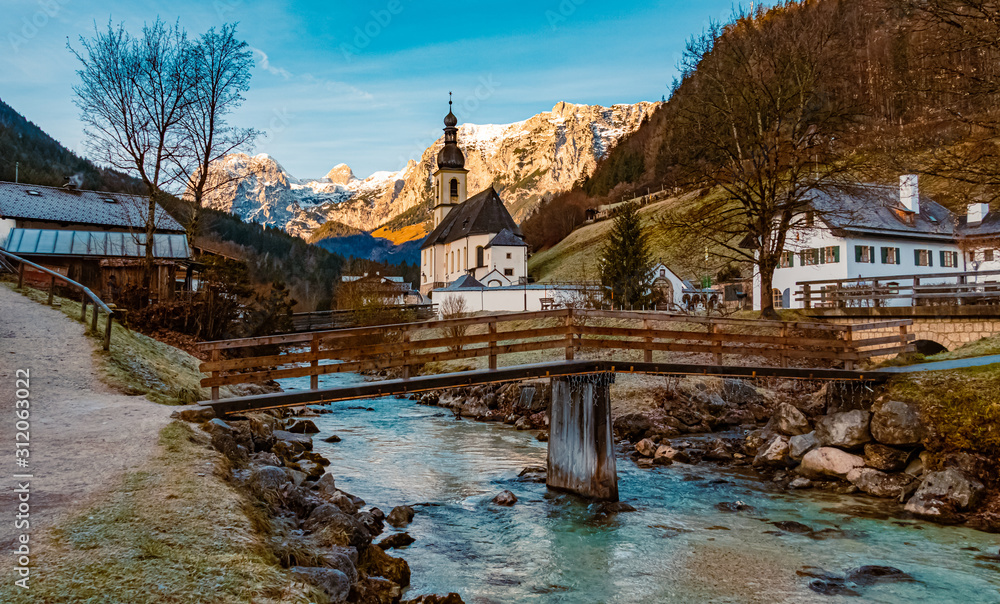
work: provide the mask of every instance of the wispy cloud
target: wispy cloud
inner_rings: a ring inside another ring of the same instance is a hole
[[[274,75],[279,76],[287,80],[292,79],[292,74],[286,69],[272,65],[267,54],[263,50],[254,47],[250,47],[253,53],[255,61],[257,66]]]

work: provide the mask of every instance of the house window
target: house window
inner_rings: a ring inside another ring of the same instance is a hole
[[[994,259],[994,250],[992,249],[986,249],[988,250],[984,250],[984,261],[987,262],[992,262]]]
[[[666,270],[661,268],[659,271],[659,274],[661,278],[666,278]]]
[[[881,260],[882,264],[900,264],[900,248],[890,247],[881,247]]]
[[[450,182],[450,198],[454,199],[459,197],[459,184],[457,179],[453,178]]]
[[[477,246],[476,251],[476,257],[477,267],[484,267],[484,248],[481,246]]]
[[[971,262],[975,261],[976,252],[974,251],[969,251],[968,254],[968,261]]]
[[[840,263],[840,250],[839,246],[830,246],[823,248],[823,256],[821,262],[824,263]]]
[[[855,246],[855,261],[859,263],[874,263],[874,246]]]
[[[504,271],[504,275],[509,277],[514,275],[514,270],[511,268],[505,268]]]
[[[958,252],[948,251],[941,251],[940,256],[941,266],[946,267],[958,267]]]
[[[507,259],[512,259],[512,253],[509,252],[505,254]]]
[[[820,250],[815,248],[809,249],[800,252],[800,265],[805,266],[816,265],[820,263]]]
[[[933,255],[931,250],[919,249],[914,249],[914,261],[916,266],[930,267],[933,266]]]
[[[789,268],[794,266],[794,252],[782,252],[779,259],[779,268]]]

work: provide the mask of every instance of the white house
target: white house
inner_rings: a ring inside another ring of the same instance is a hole
[[[467,173],[464,155],[457,143],[457,119],[450,110],[444,121],[445,129],[444,145],[437,157],[437,169],[434,173],[435,205],[433,209],[434,228],[421,245],[421,266],[420,294],[428,295],[467,275],[482,280],[496,271],[501,279],[491,278],[498,285],[523,284],[527,278],[527,248],[520,230],[493,186],[467,199]]]
[[[920,194],[917,175],[903,175],[899,187],[863,184],[815,193],[792,223],[800,226],[789,231],[784,253],[772,279],[775,307],[802,308],[802,301],[796,300],[797,282],[834,279],[867,279],[906,275],[937,274],[970,270],[963,257],[957,220],[949,210]],[[760,274],[754,278],[754,309],[760,309]],[[897,303],[891,300],[886,305]]]
[[[654,290],[658,290],[662,294],[663,300],[670,304],[680,307],[685,306],[684,295],[684,291],[687,287],[684,282],[668,267],[664,263],[659,263],[653,267],[653,277],[652,286]]]

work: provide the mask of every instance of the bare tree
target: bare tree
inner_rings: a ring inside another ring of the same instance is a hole
[[[226,124],[226,117],[244,101],[243,95],[249,88],[253,63],[252,53],[247,43],[236,38],[236,24],[225,24],[218,32],[213,27],[202,35],[193,49],[192,68],[196,78],[192,105],[182,123],[194,162],[194,169],[188,181],[186,195],[200,208],[205,194],[223,184],[209,181],[209,168],[213,162],[238,149],[250,146],[260,133],[252,128],[236,128]]]
[[[143,287],[149,289],[153,265],[153,236],[156,230],[157,200],[167,186],[178,181],[181,175],[174,167],[183,148],[183,121],[192,104],[196,79],[191,77],[192,53],[186,34],[177,23],[171,26],[158,19],[153,24],[144,26],[141,37],[132,37],[120,23],[117,27],[109,23],[106,32],[96,29],[93,39],[80,38],[81,50],[70,49],[82,65],[78,72],[81,82],[73,88],[87,135],[89,149],[95,158],[140,179],[145,187],[148,201],[145,225]]]
[[[662,220],[662,226],[680,236],[707,240],[721,258],[753,263],[762,283],[761,302],[763,316],[775,317],[771,283],[790,230],[805,227],[805,204],[815,192],[839,184],[860,166],[838,141],[857,115],[857,109],[844,100],[854,97],[836,88],[843,85],[836,71],[849,54],[837,32],[839,3],[808,3],[786,2],[771,10],[783,13],[780,17],[761,8],[755,13],[737,12],[728,26],[712,25],[704,34],[690,41],[681,64],[684,79],[678,86],[686,89],[672,109],[676,114],[665,150],[679,180],[689,186],[709,186],[715,191],[698,202],[675,210]]]

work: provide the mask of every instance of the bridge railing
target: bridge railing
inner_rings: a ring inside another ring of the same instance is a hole
[[[570,361],[583,351],[601,355],[613,351],[625,363],[641,352],[643,362],[652,362],[656,353],[688,354],[689,363],[722,365],[727,356],[738,365],[760,356],[779,368],[791,365],[828,366],[841,363],[847,370],[863,359],[913,350],[914,335],[908,333],[909,319],[849,326],[818,322],[789,322],[689,316],[647,311],[557,309],[553,310],[469,317],[201,343],[201,348],[210,354],[210,360],[199,365],[202,372],[209,374],[200,384],[211,389],[213,401],[218,399],[220,386],[310,376],[310,389],[317,390],[319,376],[334,373],[398,369],[407,380],[415,369],[430,363],[486,358],[484,370],[496,370],[501,356],[548,350]],[[223,358],[225,351],[242,351],[262,346],[288,348],[283,353],[271,349],[263,355]],[[870,336],[865,333],[875,329],[894,330],[891,335]]]
[[[899,275],[870,278],[817,280],[797,282],[796,300],[801,301],[804,308],[845,308],[860,307],[877,308],[889,306],[916,306],[1000,304],[1000,270]]]
[[[110,344],[114,311],[109,307],[95,294],[90,289],[75,281],[59,273],[0,249],[0,258],[4,258],[18,264],[18,282],[17,289],[23,289],[26,266],[49,275],[48,302],[50,306],[54,303],[55,285],[57,280],[63,281],[69,286],[76,289],[80,292],[81,306],[81,322],[86,322],[88,303],[93,303],[91,330],[96,333],[98,329],[99,310],[106,313],[105,331],[103,341],[103,350],[110,351]]]

